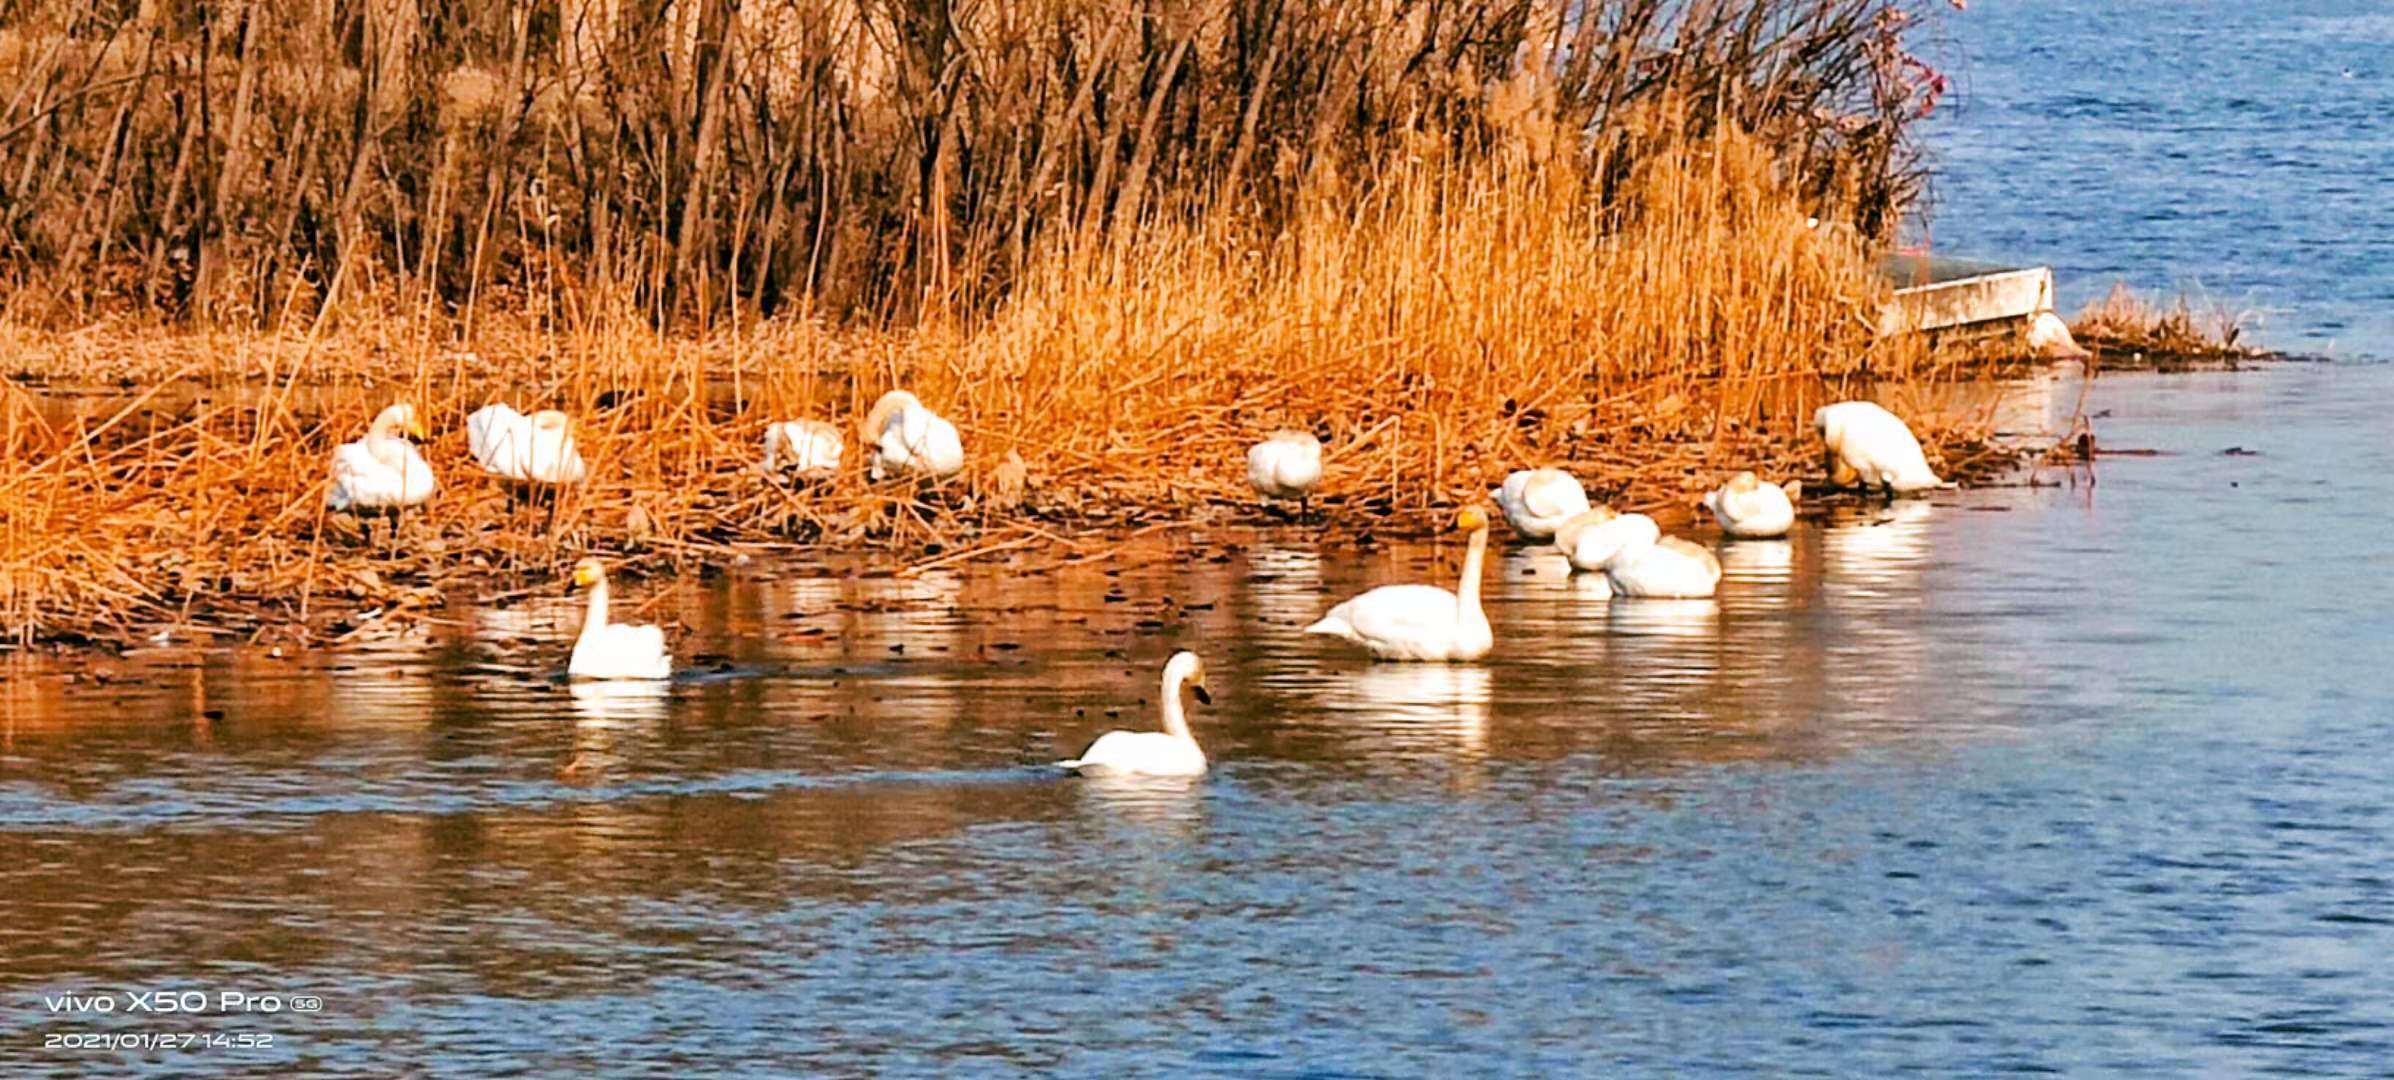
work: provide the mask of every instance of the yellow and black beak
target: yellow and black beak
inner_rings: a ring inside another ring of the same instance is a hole
[[[1212,697],[1205,686],[1200,682],[1191,684],[1192,691],[1199,704],[1212,705]]]

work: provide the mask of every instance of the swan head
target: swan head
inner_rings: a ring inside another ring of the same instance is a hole
[[[1752,471],[1741,471],[1723,485],[1723,491],[1733,495],[1746,494],[1762,487],[1759,479]]]
[[[1470,532],[1484,530],[1489,527],[1489,520],[1484,510],[1477,506],[1465,507],[1458,515],[1455,524],[1456,531]]]
[[[570,581],[572,588],[591,588],[603,582],[605,578],[603,566],[596,558],[585,558],[577,563],[571,572]]]
[[[529,419],[534,428],[544,431],[564,432],[570,428],[571,424],[570,418],[563,412],[556,410],[543,410],[532,415]]]
[[[384,433],[399,433],[419,441],[429,440],[428,431],[411,403],[401,402],[390,405],[379,413],[373,421],[372,429]]]
[[[1193,652],[1183,650],[1172,656],[1166,666],[1166,680],[1176,679],[1193,694],[1199,703],[1212,705],[1212,698],[1205,684],[1206,673],[1202,659]]]

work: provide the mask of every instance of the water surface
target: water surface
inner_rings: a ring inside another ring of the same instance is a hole
[[[2344,365],[2100,381],[2091,396],[2111,444],[2165,453],[2103,460],[2098,473],[1806,521],[1789,541],[1723,547],[1731,578],[1716,602],[1602,601],[1541,552],[1505,548],[1488,575],[1499,653],[1481,666],[1377,666],[1297,631],[1331,599],[1375,582],[1452,575],[1458,546],[1317,544],[1304,535],[1182,534],[1147,550],[1032,575],[993,565],[898,580],[759,566],[720,581],[627,590],[698,666],[730,670],[656,694],[575,692],[549,681],[577,608],[546,595],[329,658],[218,654],[185,668],[122,660],[107,683],[19,669],[0,701],[0,1067],[11,1076],[265,1066],[356,1075],[1026,1070],[1304,1075],[1583,1071],[2329,1073],[2377,1069],[2394,1053],[2394,904],[2385,863],[2394,760],[2379,752],[2394,697],[2371,673],[2394,643],[2394,590],[2379,558],[2394,453],[2369,420],[2394,403],[2394,368]],[[1037,767],[1110,727],[1151,724],[1160,661],[1182,646],[1207,655],[1218,705],[1195,718],[1218,769],[1194,785],[1065,782]],[[320,995],[322,1012],[181,1018],[50,1011],[46,997],[150,988]],[[41,1049],[47,1035],[156,1029],[274,1033],[273,1047],[135,1053]]]

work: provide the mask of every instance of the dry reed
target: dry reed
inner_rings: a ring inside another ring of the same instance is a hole
[[[65,0],[0,6],[0,221],[1,341],[21,382],[0,389],[0,628],[10,640],[128,641],[152,633],[338,640],[366,612],[417,610],[472,582],[549,572],[588,552],[688,567],[778,543],[882,544],[917,565],[1097,529],[1250,514],[1236,461],[1247,439],[1279,425],[1317,430],[1330,446],[1325,504],[1343,528],[1420,521],[1526,462],[1569,464],[1616,503],[1677,507],[1728,468],[1796,469],[1809,408],[1829,396],[1931,373],[1918,342],[1872,335],[1884,291],[1859,238],[1883,229],[1917,180],[1904,133],[1937,84],[1900,46],[1904,6],[1875,0],[1405,4],[1229,2],[1169,10],[1036,1],[1018,5],[662,4],[109,7]],[[965,430],[968,474],[934,491],[865,482],[858,464],[818,487],[779,486],[752,470],[765,421],[849,417],[893,384],[911,387]],[[445,487],[394,546],[369,548],[321,506],[327,455],[390,400],[414,401],[438,436],[426,450]],[[462,416],[491,399],[573,412],[593,482],[517,516],[464,456]],[[1860,226],[1814,231],[1815,214]]]
[[[2098,353],[2109,362],[2198,363],[2248,359],[2266,355],[2266,351],[2243,341],[2247,318],[2214,301],[2197,302],[2184,292],[2165,304],[2139,294],[2119,282],[2101,299],[2085,306],[2072,321],[2072,334],[2081,345]]]

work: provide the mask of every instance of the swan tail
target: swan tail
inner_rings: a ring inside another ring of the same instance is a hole
[[[1342,610],[1335,610],[1305,628],[1303,632],[1307,634],[1320,634],[1351,638],[1355,636],[1354,628],[1344,615]]]

